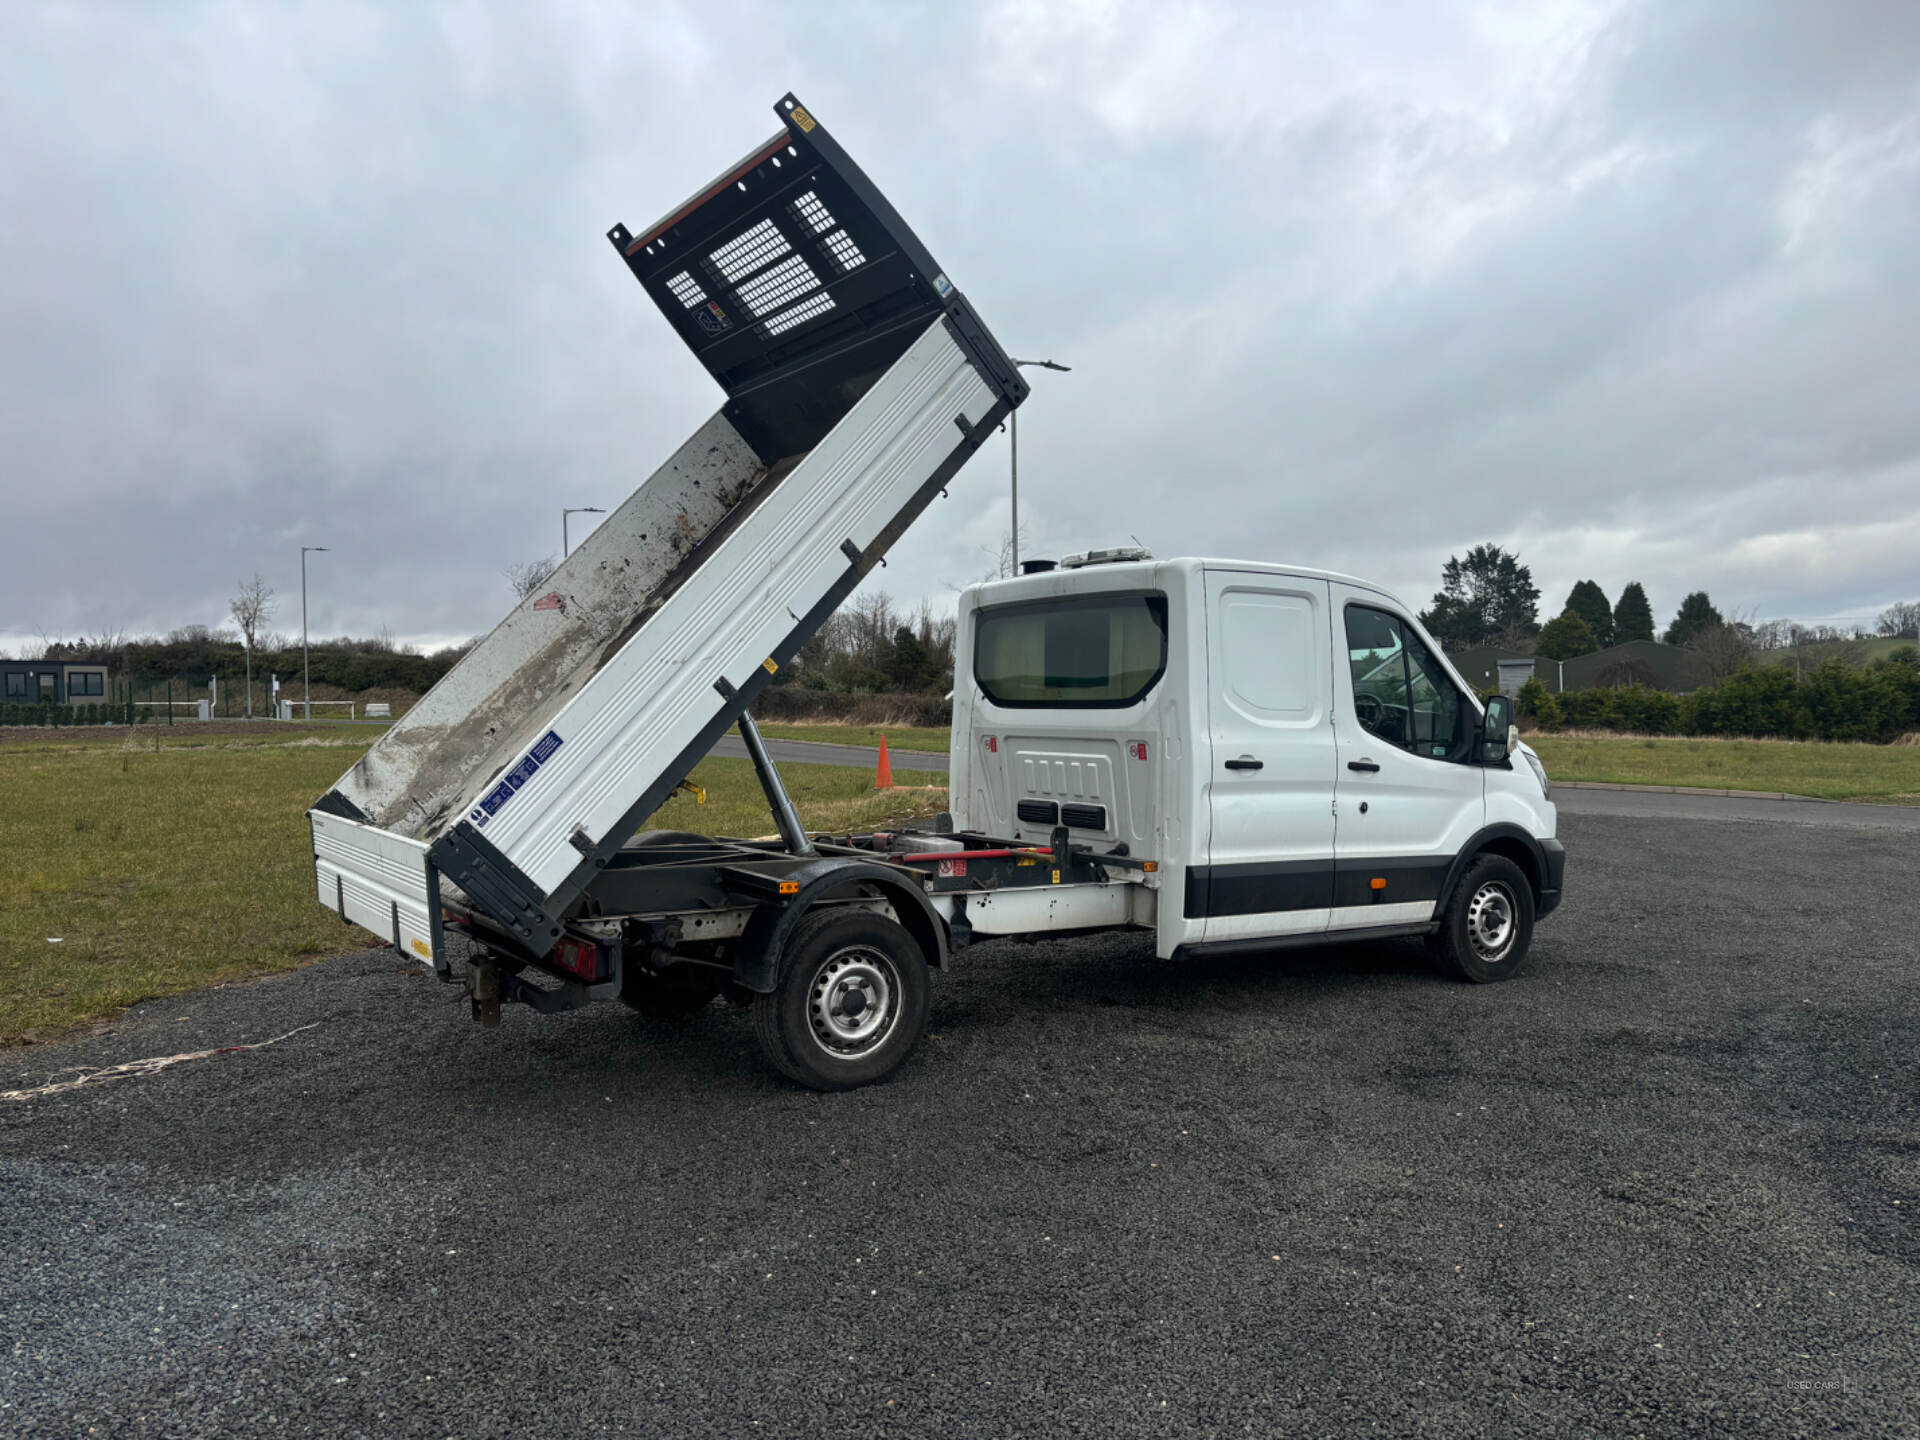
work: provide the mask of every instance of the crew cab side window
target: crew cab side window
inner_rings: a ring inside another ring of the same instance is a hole
[[[1465,700],[1439,660],[1397,616],[1368,606],[1347,606],[1346,619],[1355,716],[1362,728],[1384,741],[1428,758],[1464,761],[1470,753],[1470,729]]]

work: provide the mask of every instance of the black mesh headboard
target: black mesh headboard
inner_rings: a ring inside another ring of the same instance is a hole
[[[944,311],[972,319],[954,288],[905,222],[813,116],[790,93],[774,107],[786,128],[643,233],[616,224],[608,237],[667,318],[729,396],[725,414],[767,464],[810,449]],[[995,380],[1017,404],[1026,387],[983,329]]]

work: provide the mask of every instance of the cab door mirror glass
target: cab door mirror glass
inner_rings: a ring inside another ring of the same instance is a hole
[[[1513,720],[1513,700],[1502,693],[1487,700],[1482,729],[1482,754],[1486,763],[1497,764],[1507,759],[1510,749]]]

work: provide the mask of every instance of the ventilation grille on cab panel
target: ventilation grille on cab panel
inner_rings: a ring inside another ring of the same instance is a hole
[[[1060,811],[1056,802],[1030,799],[1023,799],[1018,802],[1016,809],[1018,819],[1025,822],[1050,826],[1059,823]]]
[[[1069,803],[1061,807],[1062,822],[1072,828],[1103,831],[1107,828],[1107,813],[1104,806],[1098,805]]]

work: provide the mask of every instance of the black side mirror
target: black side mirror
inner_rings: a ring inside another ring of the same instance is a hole
[[[1485,763],[1496,764],[1507,759],[1512,745],[1514,716],[1513,701],[1507,695],[1497,694],[1486,701],[1482,730],[1482,756]]]

